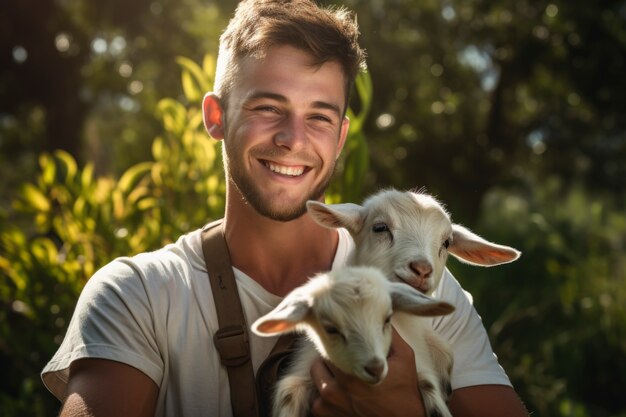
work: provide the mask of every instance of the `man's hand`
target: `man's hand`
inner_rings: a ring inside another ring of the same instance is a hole
[[[319,394],[314,400],[312,406],[312,412],[314,417],[337,416],[351,417],[355,416],[366,417],[383,416],[387,417],[400,416],[424,416],[424,408],[418,388],[418,383],[415,366],[414,354],[410,346],[393,330],[391,353],[388,359],[388,373],[385,379],[378,385],[370,385],[351,375],[347,375],[336,368],[320,359],[313,364],[311,374]]]

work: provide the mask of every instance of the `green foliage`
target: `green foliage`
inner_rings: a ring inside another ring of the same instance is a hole
[[[487,270],[453,264],[464,286],[473,293],[478,311],[483,316],[495,350],[521,396],[531,411],[542,416],[566,416],[595,417],[626,416],[626,402],[620,390],[626,383],[626,294],[626,215],[617,209],[610,196],[590,196],[579,186],[564,188],[560,179],[554,177],[515,192],[496,189],[489,193],[484,202],[479,232],[491,239],[513,245],[523,251],[522,258],[513,264]]]
[[[557,0],[546,1],[448,0],[444,1],[408,0],[381,1],[347,0],[346,4],[356,9],[363,40],[371,58],[368,63],[376,89],[371,114],[366,128],[372,153],[372,175],[368,176],[368,189],[375,189],[382,184],[406,188],[425,186],[450,204],[451,209],[467,222],[476,222],[483,195],[495,186],[509,186],[530,171],[537,174],[561,176],[565,184],[578,183],[591,190],[601,190],[624,196],[626,171],[626,95],[618,93],[625,90],[626,22],[623,1],[590,2]]]
[[[35,183],[23,183],[9,218],[0,219],[0,361],[5,370],[0,397],[0,406],[4,416],[32,415],[36,416],[55,415],[58,406],[39,381],[39,372],[61,342],[75,303],[84,284],[96,270],[114,257],[131,255],[163,246],[185,233],[223,215],[225,199],[225,183],[222,164],[220,142],[209,139],[203,128],[201,106],[203,95],[212,88],[215,72],[215,58],[207,54],[200,66],[190,59],[181,57],[177,61],[182,68],[181,80],[186,103],[170,98],[160,100],[155,111],[163,126],[163,133],[152,142],[152,160],[134,164],[118,178],[95,176],[92,162],[80,168],[72,156],[61,150],[39,156],[40,171]],[[360,189],[367,166],[367,144],[361,131],[371,99],[371,82],[365,73],[358,78],[358,98],[362,103],[360,112],[354,116],[346,146],[346,160],[333,186],[333,199],[339,201],[346,196],[360,199]]]
[[[355,80],[356,96],[359,106],[359,110],[356,114],[351,108],[347,108],[347,116],[350,120],[349,132],[340,162],[336,173],[335,180],[331,185],[326,195],[327,203],[337,203],[343,201],[360,201],[364,184],[364,180],[369,168],[369,147],[363,129],[364,124],[368,116],[372,102],[373,91],[371,78],[369,72],[360,72]]]

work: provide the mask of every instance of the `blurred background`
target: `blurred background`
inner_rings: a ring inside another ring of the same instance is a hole
[[[424,187],[447,205],[454,219],[491,240],[519,248],[524,256],[514,264],[485,270],[450,261],[450,268],[472,294],[500,361],[533,416],[626,416],[626,167],[626,1],[346,0],[339,3],[357,11],[364,46],[368,51],[369,73],[361,76],[351,104],[352,131],[328,200],[358,202],[369,193],[387,185],[405,189]],[[0,413],[4,416],[57,416],[59,404],[40,383],[39,372],[60,343],[82,286],[95,270],[114,257],[154,249],[222,214],[224,187],[218,146],[202,132],[199,100],[211,88],[218,37],[236,6],[236,1],[149,0],[93,2],[84,0],[22,0],[0,2],[0,369]]]

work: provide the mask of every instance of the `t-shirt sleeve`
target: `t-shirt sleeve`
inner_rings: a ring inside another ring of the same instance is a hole
[[[456,307],[455,311],[450,315],[433,318],[433,329],[451,346],[454,357],[454,362],[452,374],[452,389],[456,389],[469,386],[494,384],[512,386],[504,370],[499,364],[497,358],[492,349],[488,336],[481,319],[473,305],[473,301],[471,295],[463,289],[450,272],[446,269],[435,296],[451,303]]]
[[[134,367],[146,374],[159,385],[163,375],[163,364],[156,341],[151,305],[145,286],[145,279],[129,258],[119,258],[99,270],[86,284],[80,296],[63,342],[54,356],[42,371],[42,379],[47,388],[61,401],[64,397],[69,375],[70,364],[78,359],[89,358],[107,359],[124,363]]]

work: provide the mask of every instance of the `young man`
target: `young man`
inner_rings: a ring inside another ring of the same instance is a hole
[[[349,122],[345,116],[349,91],[365,56],[357,43],[358,31],[353,16],[341,10],[325,10],[308,1],[243,0],[221,39],[214,93],[207,94],[203,104],[205,125],[212,138],[223,140],[227,190],[224,231],[248,324],[277,305],[283,296],[317,272],[343,264],[352,244],[346,232],[321,228],[305,214],[305,201],[322,198],[348,133]],[[47,387],[64,402],[61,416],[232,416],[228,378],[211,340],[218,327],[198,230],[181,237],[177,242],[158,251],[115,260],[94,274],[83,290],[63,344],[41,374]],[[453,346],[457,361],[450,407],[456,416],[524,416],[523,408],[491,351],[484,327],[456,281],[447,273],[438,292],[441,297],[456,299],[457,315],[434,322],[434,326]],[[314,416],[419,416],[424,415],[411,348],[395,333],[388,377],[379,386],[364,385],[320,361],[311,369],[319,394],[312,405]],[[275,340],[250,336],[252,361],[255,371],[271,349]]]

